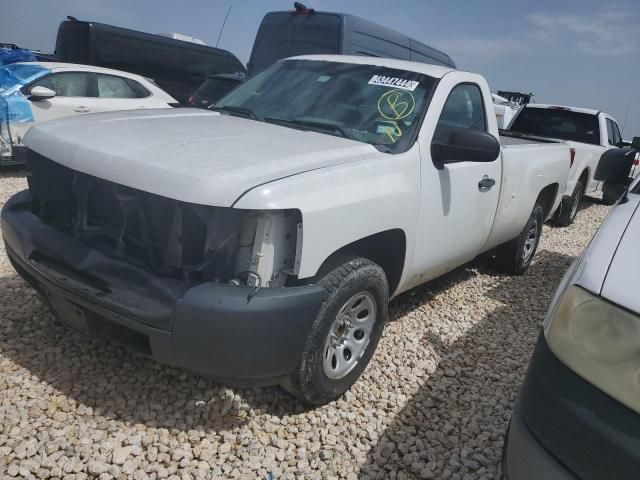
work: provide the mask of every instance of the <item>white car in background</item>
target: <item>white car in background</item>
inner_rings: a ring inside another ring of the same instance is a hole
[[[36,62],[8,64],[0,69],[0,166],[13,163],[21,163],[20,148],[24,134],[34,124],[63,117],[110,111],[138,109],[143,108],[168,108],[178,102],[151,81],[141,76],[121,71],[92,66],[66,63]]]
[[[566,141],[572,149],[572,159],[568,182],[562,203],[554,216],[554,221],[561,226],[568,226],[575,220],[584,193],[592,193],[598,190],[599,182],[594,179],[594,174],[601,157],[607,150],[624,146],[617,122],[614,117],[604,112],[590,109],[540,104],[528,104],[521,109],[510,124],[509,129],[513,134],[524,134]]]

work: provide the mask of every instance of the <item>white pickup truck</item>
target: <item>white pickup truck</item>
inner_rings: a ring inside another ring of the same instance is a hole
[[[539,104],[528,104],[520,110],[509,126],[510,132],[562,140],[566,141],[571,148],[572,154],[571,168],[562,203],[552,219],[561,226],[568,226],[573,222],[578,212],[583,195],[597,191],[600,185],[593,177],[602,154],[607,150],[624,146],[617,122],[611,115],[601,111],[580,108]]]
[[[562,143],[519,138],[499,137],[489,87],[480,75],[425,64],[377,58],[341,56],[312,56],[283,60],[246,82],[219,102],[215,112],[188,109],[120,112],[52,121],[32,128],[24,140],[29,149],[29,189],[8,200],[2,212],[2,230],[7,252],[17,271],[45,297],[55,315],[79,330],[104,335],[157,360],[202,372],[231,384],[280,384],[308,404],[322,404],[341,396],[359,376],[373,354],[387,317],[387,301],[400,293],[464,264],[484,252],[493,252],[497,267],[521,275],[532,262],[544,221],[558,206],[569,170],[570,148]]]

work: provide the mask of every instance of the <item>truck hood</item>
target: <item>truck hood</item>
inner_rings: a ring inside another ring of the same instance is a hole
[[[261,122],[196,109],[159,109],[107,113],[61,119],[37,125],[31,128],[24,139],[24,144],[32,150],[71,169],[119,184],[182,201],[213,206],[231,206],[244,193],[258,185],[308,171],[383,155],[371,145],[325,134],[298,130]]]

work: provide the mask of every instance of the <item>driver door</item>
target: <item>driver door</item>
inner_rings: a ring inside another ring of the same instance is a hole
[[[438,112],[433,138],[421,140],[421,188],[420,209],[414,258],[414,277],[417,283],[433,278],[469,261],[480,253],[492,229],[499,198],[501,178],[501,163],[500,156],[493,161],[484,163],[465,161],[454,163],[446,163],[438,169],[431,158],[430,147],[433,140],[446,144],[451,132],[461,129],[474,129],[488,131],[488,115],[493,115],[492,103],[481,93],[489,88],[482,89],[476,83],[455,83],[455,72],[443,77],[439,88],[446,88],[446,82],[454,83],[444,104],[437,105],[435,98],[431,108]]]

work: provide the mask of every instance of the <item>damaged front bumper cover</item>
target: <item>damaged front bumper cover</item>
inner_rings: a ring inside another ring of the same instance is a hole
[[[107,256],[48,225],[30,211],[31,197],[27,190],[14,196],[5,204],[2,214],[2,231],[8,255],[17,272],[34,288],[44,296],[55,315],[63,322],[86,333],[102,335],[160,362],[193,370],[235,385],[262,385],[275,384],[292,371],[299,361],[310,330],[324,296],[324,290],[318,286],[263,288],[249,300],[253,287],[208,282],[193,284],[162,278],[147,270]]]

